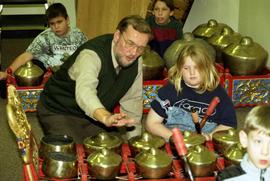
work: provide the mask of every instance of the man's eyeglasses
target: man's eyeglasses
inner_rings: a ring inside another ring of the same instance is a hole
[[[130,49],[136,49],[136,52],[140,54],[141,54],[145,51],[146,47],[142,46],[140,46],[136,45],[133,41],[129,40],[126,39],[125,34],[123,31],[122,34],[121,32],[125,45],[124,44],[125,48]]]

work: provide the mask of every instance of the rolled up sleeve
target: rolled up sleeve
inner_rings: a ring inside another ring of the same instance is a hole
[[[94,51],[90,50],[84,50],[80,52],[80,53],[77,57],[74,64],[72,66],[69,70],[69,74],[72,80],[76,81],[75,93],[76,101],[80,108],[84,111],[86,115],[92,118],[93,118],[93,113],[96,109],[100,108],[104,108],[104,107],[97,96],[97,87],[99,82],[98,78],[99,72],[101,68],[101,63],[100,59],[96,53]]]

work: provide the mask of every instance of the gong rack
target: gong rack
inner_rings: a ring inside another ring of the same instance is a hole
[[[78,174],[77,178],[67,179],[59,179],[47,178],[43,172],[42,169],[43,160],[39,159],[39,180],[60,181],[73,181],[71,180],[85,181],[96,180],[90,173],[88,164],[86,159],[86,155],[83,144],[77,144],[76,147],[77,156],[78,164]],[[132,181],[139,180],[146,180],[140,176],[137,172],[136,167],[134,160],[131,155],[131,151],[128,144],[124,143],[126,144],[122,144],[121,157],[122,155],[122,162],[119,173],[115,180],[128,180]],[[158,181],[187,181],[189,180],[185,175],[184,167],[180,159],[173,159],[171,171],[166,178],[158,179],[147,179],[147,180]],[[203,177],[195,177],[195,181],[215,181],[215,176],[217,171],[223,170],[225,167],[224,159],[222,156],[218,156],[216,163],[216,170],[213,176]],[[169,156],[174,157],[169,143],[165,143],[165,150]],[[209,141],[204,144],[210,151],[214,151],[213,142]]]

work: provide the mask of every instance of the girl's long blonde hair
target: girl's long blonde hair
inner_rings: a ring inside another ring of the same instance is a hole
[[[209,54],[209,52],[201,43],[197,42],[190,42],[185,45],[181,51],[181,52],[174,66],[171,67],[168,73],[168,77],[169,79],[174,85],[178,93],[181,93],[182,89],[181,85],[182,77],[182,72],[183,66],[187,57],[190,57],[194,62],[197,66],[202,80],[200,85],[196,92],[200,93],[204,93],[207,89],[207,91],[211,91],[215,89],[219,84],[220,79],[217,71],[215,65],[214,61]]]

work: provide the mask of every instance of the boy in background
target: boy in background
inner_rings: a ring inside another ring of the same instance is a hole
[[[32,60],[34,64],[36,64],[44,70],[51,67],[53,71],[56,71],[63,62],[82,44],[87,41],[87,37],[78,28],[69,26],[70,22],[66,9],[63,4],[59,3],[52,3],[46,11],[46,16],[49,28],[40,33],[33,41],[26,50],[15,59],[9,67],[14,72],[21,66],[28,62]],[[7,71],[0,71],[0,88],[1,86],[0,94],[2,98],[6,98],[6,85],[5,80],[7,77]]]
[[[269,115],[270,111],[270,105],[261,105],[257,106],[250,111],[247,116],[244,125],[243,130],[240,131],[239,135],[242,146],[248,150],[240,164],[225,168],[218,176],[217,179],[218,181],[222,180],[229,181],[270,181],[270,124],[270,119]]]
[[[153,34],[153,39],[149,44],[152,50],[156,51],[162,58],[166,50],[174,41],[183,37],[183,32],[182,28],[183,26],[181,22],[177,20],[173,17],[174,11],[174,7],[173,0],[154,0],[153,5],[153,15],[146,18],[146,20],[149,24],[152,30]]]

